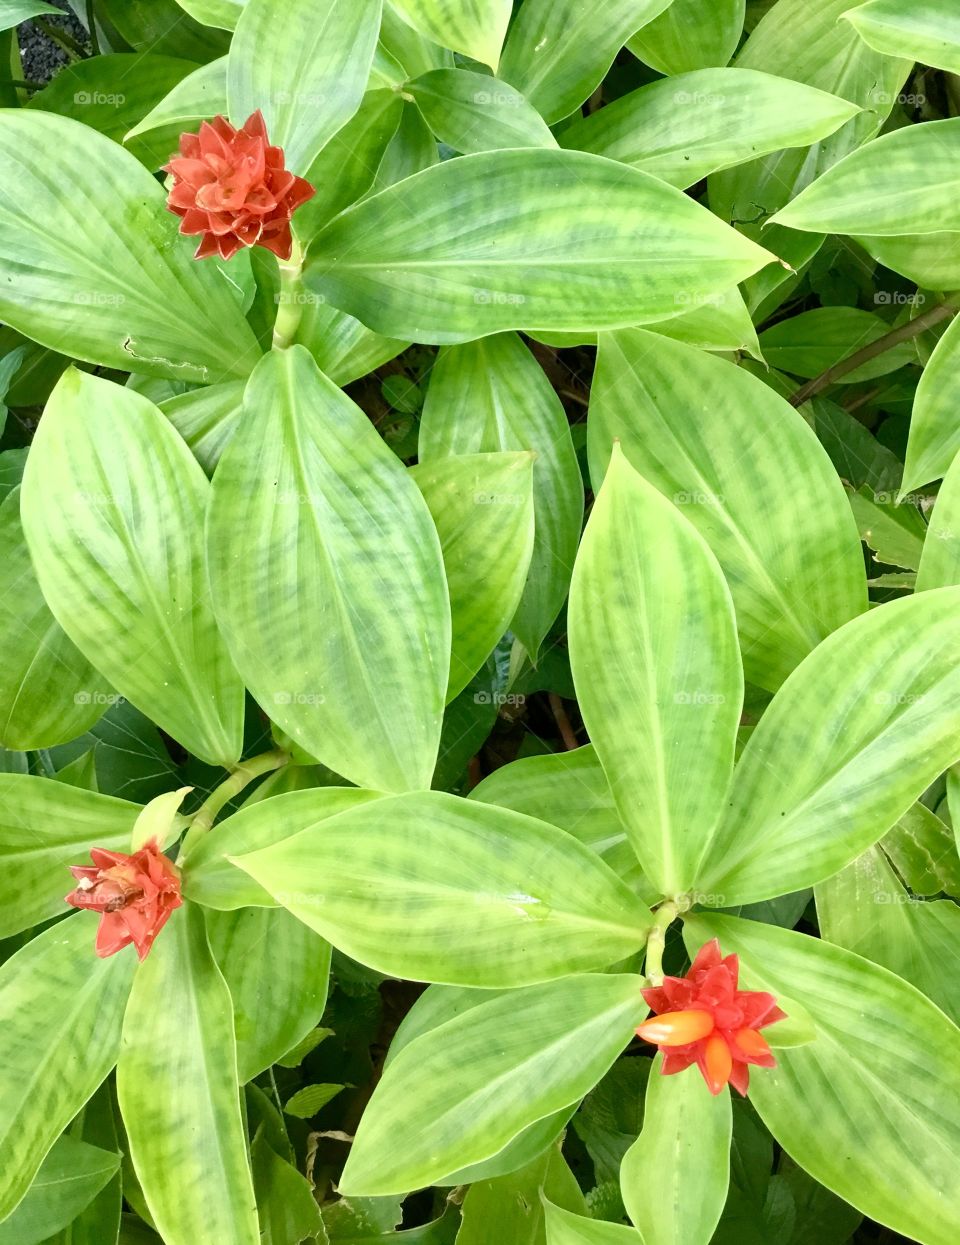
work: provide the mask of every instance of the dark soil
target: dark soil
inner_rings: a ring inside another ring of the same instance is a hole
[[[17,33],[21,54],[24,79],[30,82],[46,84],[69,59],[68,54],[31,20],[20,24]],[[49,25],[63,30],[84,47],[89,43],[87,32],[72,12],[66,0],[48,0],[65,11],[63,18],[47,15],[45,19]]]

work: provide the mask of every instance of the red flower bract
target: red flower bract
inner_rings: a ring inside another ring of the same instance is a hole
[[[91,849],[92,867],[70,867],[79,884],[65,899],[74,907],[99,911],[102,915],[96,938],[96,952],[101,957],[110,956],[133,941],[141,961],[147,955],[155,938],[173,911],[182,904],[179,869],[160,851],[156,840],[151,840],[135,853],[129,855],[98,848]]]
[[[264,120],[258,109],[238,131],[222,115],[202,124],[198,134],[186,133],[179,137],[180,153],[163,168],[175,178],[166,203],[169,209],[183,218],[179,231],[186,235],[203,235],[194,257],[199,258],[215,255],[228,259],[243,247],[261,245],[283,259],[289,259],[293,247],[289,221],[294,211],[316,193],[309,182],[285,170],[283,149],[269,145]]]
[[[739,963],[737,955],[723,956],[716,938],[702,946],[685,978],[665,977],[661,986],[642,990],[643,997],[656,1015],[638,1028],[637,1035],[659,1046],[664,1054],[662,1074],[676,1074],[696,1062],[712,1095],[718,1095],[729,1082],[744,1096],[748,1090],[749,1064],[772,1068],[776,1062],[760,1029],[786,1017],[770,993],[738,990]]]

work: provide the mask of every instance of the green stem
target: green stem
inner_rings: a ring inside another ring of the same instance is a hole
[[[654,912],[654,921],[647,938],[645,965],[645,974],[650,986],[658,986],[663,982],[662,962],[666,939],[667,930],[679,913],[679,908],[676,902],[665,902]]]
[[[217,786],[191,820],[190,828],[182,845],[181,856],[185,856],[199,838],[210,830],[223,808],[249,785],[256,778],[280,768],[289,761],[289,754],[280,750],[272,750],[240,763],[230,776]]]
[[[72,63],[85,59],[87,54],[83,48],[69,33],[54,26],[39,15],[32,19],[34,25],[65,52]]]
[[[280,287],[277,297],[278,306],[273,335],[273,348],[284,349],[292,343],[301,320],[304,296],[301,279],[302,275],[303,253],[298,240],[294,237],[290,260],[279,261],[280,279]]]

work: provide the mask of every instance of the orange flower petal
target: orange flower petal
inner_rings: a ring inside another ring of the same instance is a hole
[[[756,1030],[749,1028],[745,1028],[736,1032],[733,1040],[740,1051],[745,1055],[751,1057],[765,1057],[770,1055],[770,1048],[764,1037]]]
[[[682,1046],[703,1039],[713,1032],[714,1022],[712,1015],[708,1011],[689,1010],[670,1012],[654,1017],[645,1022],[636,1029],[637,1035],[650,1042],[663,1046]]]
[[[718,1033],[713,1033],[705,1043],[702,1071],[708,1087],[713,1095],[717,1096],[729,1081],[733,1067],[732,1055],[725,1039]]]

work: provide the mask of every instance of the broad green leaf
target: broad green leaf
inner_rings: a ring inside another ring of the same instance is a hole
[[[432,131],[438,138],[456,151],[466,154],[495,149],[534,146],[556,147],[556,142],[545,121],[517,89],[498,79],[461,69],[437,69],[405,85],[405,89],[414,99]]]
[[[202,910],[189,902],[171,917],[136,976],[125,1017],[117,1073],[117,1090],[132,1159],[151,1216],[166,1245],[194,1245],[203,1240],[259,1245],[260,1239],[249,1163],[241,1115],[230,991],[209,949]]]
[[[531,1162],[509,1174],[494,1179],[473,1181],[463,1201],[461,1225],[456,1238],[457,1245],[488,1245],[491,1240],[508,1242],[512,1245],[546,1245],[545,1202],[548,1198],[572,1210],[586,1211],[584,1196],[557,1146],[552,1145]]]
[[[251,804],[218,825],[215,832],[203,836],[191,849],[183,870],[183,892],[191,899],[210,908],[226,911],[249,907],[277,907],[277,901],[261,886],[229,862],[228,855],[241,855],[258,851],[355,806],[379,798],[378,793],[343,787],[322,787],[306,790],[294,790]]]
[[[912,503],[897,504],[894,493],[874,493],[867,485],[855,490],[847,488],[847,493],[862,541],[874,552],[879,562],[916,571],[920,563],[927,529],[921,514]]]
[[[951,827],[919,801],[909,809],[879,844],[903,881],[915,895],[932,896],[943,892],[960,897],[960,857]]]
[[[856,488],[867,485],[877,494],[895,492],[901,481],[903,469],[902,461],[888,448],[877,440],[854,415],[828,399],[816,396],[805,406],[804,411],[819,440],[827,451],[841,479]]]
[[[252,907],[230,912],[207,912],[207,931],[214,957],[227,982],[232,997],[239,1080],[244,1085],[282,1057],[315,1028],[322,1015],[326,1001],[331,949],[328,943],[284,910]],[[262,955],[270,954],[270,971],[265,974]]]
[[[445,698],[450,701],[467,685],[506,631],[523,594],[534,543],[533,475],[535,454],[528,452],[466,455],[438,459],[412,468],[412,475],[427,502],[440,539],[451,606],[452,637],[450,677]]]
[[[109,1079],[99,1089],[75,1118],[65,1136],[93,1147],[101,1152],[106,1151],[117,1160],[116,1170],[101,1190],[71,1222],[57,1235],[48,1239],[45,1245],[117,1245],[120,1226],[122,1205],[122,1177],[113,1092]]]
[[[50,4],[41,2],[37,0],[0,0],[0,31],[9,29],[37,15],[46,14],[60,15],[63,11]]]
[[[850,9],[843,16],[872,49],[891,56],[904,56],[955,74],[960,73],[960,13],[949,0],[914,0],[906,5],[896,0],[871,0]]]
[[[406,17],[400,15],[400,6],[393,0],[385,0],[380,35],[380,51],[401,68],[401,81],[417,77],[435,68],[453,68],[455,63],[454,53],[416,30]],[[394,81],[387,84],[393,86],[400,85]]]
[[[960,147],[960,117],[908,126],[887,134],[859,148],[821,176],[775,215],[774,222],[804,231],[885,236],[924,234],[960,229],[957,158]]]
[[[464,54],[496,70],[512,9],[511,0],[391,0],[393,8],[400,17],[423,36],[442,47]]]
[[[607,776],[622,819],[645,874],[664,895],[679,895],[696,881],[697,864],[723,806],[732,771],[735,739],[744,696],[733,604],[721,570],[705,542],[677,509],[633,470],[617,448],[595,504],[579,552],[571,587],[568,624],[571,665],[583,718]]]
[[[545,1205],[545,1221],[547,1245],[640,1245],[641,1238],[633,1228],[584,1217],[559,1208],[547,1201]]]
[[[642,978],[629,975],[577,975],[524,990],[501,993],[410,1043],[393,1061],[378,1084],[363,1117],[338,1187],[346,1197],[402,1193],[427,1185],[459,1165],[476,1163],[497,1153],[531,1123],[576,1102],[597,1082],[628,1042],[647,1010],[639,994]]]
[[[840,306],[818,308],[780,321],[760,334],[759,341],[763,356],[770,366],[802,378],[818,376],[837,363],[889,333],[892,326],[877,315],[857,308]],[[856,383],[880,377],[916,361],[916,344],[908,341],[885,351],[874,359],[839,378],[836,383]]]
[[[122,370],[208,383],[248,374],[260,351],[228,282],[215,264],[194,262],[190,242],[178,236],[176,218],[165,209],[163,189],[134,157],[88,127],[53,114],[29,110],[4,111],[0,142],[0,261],[11,276],[0,295],[0,318],[47,347],[90,362]],[[43,149],[57,152],[55,185],[44,179],[32,154]]]
[[[146,147],[159,153],[162,148],[170,148],[157,167],[176,149],[179,133],[198,130],[201,123],[227,111],[227,57],[221,57],[195,69],[180,81],[144,116],[126,134],[123,141],[138,148]]]
[[[436,759],[450,658],[449,610],[439,540],[419,489],[361,411],[321,373],[304,347],[270,353],[257,368],[244,395],[244,416],[217,468],[208,523],[208,558],[216,616],[239,671],[266,713],[306,751],[352,782],[389,792],[429,786]]]
[[[253,1176],[260,1224],[261,1245],[288,1245],[292,1242],[302,1242],[306,1237],[312,1242],[320,1241],[325,1245],[327,1238],[319,1206],[315,1198],[312,1185],[296,1167],[282,1158],[272,1149],[262,1131],[254,1139],[251,1152]]]
[[[667,9],[628,40],[628,47],[637,57],[663,74],[676,75],[705,68],[725,66],[735,52],[743,31],[745,12],[745,0],[673,0]]]
[[[649,175],[589,153],[532,148],[471,154],[427,169],[346,210],[313,240],[305,269],[306,285],[387,337],[449,344],[512,328],[589,331],[662,318],[676,313],[678,291],[691,300],[720,293],[769,262],[770,254],[735,233],[686,196]],[[638,249],[635,238],[642,234],[646,244]]]
[[[212,475],[241,415],[244,386],[243,381],[231,381],[221,384],[197,388],[167,399],[159,404],[160,409],[186,443],[208,476]]]
[[[372,331],[351,316],[318,298],[305,304],[294,340],[309,350],[321,371],[336,385],[342,387],[378,368],[401,353],[408,346],[407,342],[385,337]]]
[[[180,7],[202,24],[229,30],[234,29],[244,6],[245,0],[176,0]]]
[[[933,588],[960,585],[960,454],[958,454],[944,476],[927,529],[919,563],[916,586],[918,592]]]
[[[565,411],[550,382],[526,346],[515,334],[500,334],[442,350],[432,370],[419,432],[419,458],[423,465],[480,452],[533,451],[536,455],[533,470],[535,536],[529,576],[511,627],[529,652],[535,657],[566,596],[583,518],[583,485]]]
[[[960,638],[955,627],[960,588],[944,588],[887,603],[848,624],[824,641],[796,670],[766,710],[739,760],[726,812],[705,855],[698,884],[704,890],[721,895],[720,906],[754,902],[799,890],[829,877],[881,838],[919,797],[929,784],[960,756],[954,709],[960,685]]]
[[[920,378],[912,413],[902,487],[903,492],[909,492],[933,480],[944,478],[960,450],[960,425],[956,419],[957,403],[960,398],[960,314],[951,322],[937,344]]]
[[[817,1039],[797,1049],[777,1051],[777,1068],[753,1070],[749,1098],[781,1147],[813,1177],[866,1214],[925,1245],[953,1245],[960,1216],[960,1189],[952,1177],[960,1138],[960,1030],[912,985],[851,953],[802,934],[729,917],[699,915],[687,921],[692,948],[717,935],[725,952],[740,954],[746,986],[796,996],[814,1018]],[[918,1034],[924,1056],[918,1059]]]
[[[25,773],[1,773],[0,778],[0,887],[3,901],[0,910],[0,938],[5,938],[66,911],[62,898],[73,886],[67,866],[88,863],[90,848],[96,846],[116,851],[128,851],[133,826],[141,809],[136,804]]]
[[[131,390],[73,369],[65,373],[48,403],[32,445],[24,477],[21,506],[24,528],[41,588],[53,614],[69,637],[116,689],[198,757],[214,764],[231,765],[241,755],[243,688],[213,621],[203,555],[203,522],[210,486],[180,437],[153,404]]]
[[[592,393],[588,437],[594,488],[599,487],[614,438],[619,438],[628,461],[674,503],[707,540],[726,574],[735,604],[746,678],[757,685],[773,690],[827,634],[867,607],[866,582],[858,536],[843,491],[828,457],[803,419],[766,384],[724,361],[641,330],[603,335]]]
[[[604,968],[638,951],[650,924],[650,912],[588,848],[549,824],[505,809],[438,792],[417,792],[365,804],[302,830],[288,811],[282,814],[289,837],[255,853],[230,857],[292,913],[353,958],[384,973],[414,979],[475,986],[520,986],[591,968]]]
[[[111,699],[110,687],[72,643],[52,615],[44,599],[33,569],[20,521],[20,490],[18,485],[0,505],[0,546],[6,551],[0,571],[0,695],[0,745],[17,751],[61,744],[86,732],[102,715]]]
[[[877,844],[816,889],[817,914],[821,936],[884,967],[911,983],[957,1022],[960,1018],[960,981],[953,969],[960,958],[960,906],[947,899],[928,901],[910,895],[881,846]]]
[[[94,951],[95,917],[84,913],[46,929],[0,966],[0,1024],[3,1034],[4,1056],[0,1073],[0,1141],[5,1159],[0,1180],[0,1220],[18,1205],[58,1137],[107,1076],[117,1058],[121,1024],[135,964],[133,952],[122,952],[108,959],[98,959]]]
[[[404,101],[397,129],[384,150],[368,198],[439,163],[440,159],[438,145],[431,131],[415,103]]]
[[[960,284],[960,232],[941,231],[931,233],[876,237],[860,235],[853,239],[879,262],[927,289],[942,291],[954,291]]]
[[[580,3],[576,0],[525,0],[509,31],[500,66],[500,76],[520,89],[545,120],[551,124],[574,112],[603,80],[615,57],[631,35],[665,9],[670,0],[607,0],[599,7]]]
[[[284,1105],[284,1111],[288,1114],[301,1119],[309,1119],[318,1112],[340,1092],[346,1087],[342,1085],[330,1083],[307,1085],[293,1095]]]
[[[709,1245],[727,1199],[732,1125],[730,1092],[712,1096],[695,1067],[668,1077],[661,1075],[662,1055],[657,1056],[648,1080],[642,1132],[623,1159],[619,1178],[624,1204],[645,1245]]]
[[[59,1138],[45,1159],[24,1198],[11,1216],[0,1223],[0,1245],[41,1245],[71,1223],[93,1200],[119,1170],[121,1156],[65,1135]]]
[[[98,17],[110,24],[135,51],[184,57],[202,64],[226,52],[229,39],[224,31],[211,29],[194,20],[176,0],[98,0]]]
[[[626,95],[562,131],[562,146],[588,151],[632,165],[683,189],[711,173],[787,147],[806,146],[830,135],[859,111],[855,104],[802,84],[749,69],[706,69],[657,81]]]
[[[284,149],[285,166],[303,177],[327,142],[355,114],[366,88],[380,24],[382,0],[247,0],[236,26],[227,62],[227,95],[230,118],[235,125],[242,125],[255,110],[262,109],[271,143]]]

